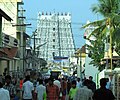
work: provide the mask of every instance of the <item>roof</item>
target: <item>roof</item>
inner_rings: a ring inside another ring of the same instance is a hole
[[[84,44],[81,49],[82,53],[86,53],[86,46]]]
[[[76,51],[76,53],[81,53],[79,52],[83,53],[86,53],[86,48],[85,47],[87,46],[83,45],[82,48],[78,48]]]
[[[0,16],[4,17],[7,21],[11,21],[12,20],[1,8],[0,11]]]
[[[120,56],[113,56],[112,59],[113,60],[115,61],[120,60]],[[102,61],[111,60],[111,58],[104,58],[106,59],[102,59]]]
[[[46,60],[45,60],[42,58],[38,58],[41,64],[42,65],[46,65],[47,64]]]

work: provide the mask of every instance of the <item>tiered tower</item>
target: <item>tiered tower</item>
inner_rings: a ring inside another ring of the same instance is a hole
[[[43,12],[39,12],[38,14],[37,31],[37,35],[35,37],[36,50],[39,58],[42,58],[48,61],[54,61],[54,57],[69,57],[74,54],[75,50],[74,40],[73,37],[71,25],[71,14],[67,13],[59,13]],[[69,62],[61,62],[61,64],[67,67]]]

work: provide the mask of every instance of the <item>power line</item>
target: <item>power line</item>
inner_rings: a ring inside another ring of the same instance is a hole
[[[17,23],[2,23],[7,25],[8,24],[9,25],[9,24],[12,24],[12,25]],[[80,29],[80,27],[72,27],[72,29]],[[38,28],[38,26],[27,27],[27,28],[36,28],[37,27]],[[45,27],[43,28],[43,27],[41,27],[42,29],[47,29],[47,27]],[[62,27],[62,29],[64,28],[65,29],[65,27]],[[40,26],[39,27],[40,27]],[[60,28],[61,28],[61,27]]]
[[[76,49],[74,48],[60,48],[63,49]],[[52,46],[51,48],[53,49]],[[59,48],[54,48],[57,49]],[[40,46],[40,48],[41,48],[41,47]],[[50,47],[49,46],[49,48],[50,48]]]
[[[81,30],[81,28],[80,27],[73,27],[69,29],[80,29]],[[31,28],[32,29],[32,28],[38,28],[38,27],[27,27],[27,28]],[[47,27],[46,28],[41,27],[42,29],[48,29]],[[63,28],[59,28],[59,29],[66,29],[64,26]],[[49,28],[52,29],[52,28]],[[68,29],[68,28],[67,29]]]
[[[32,27],[26,26],[26,28],[33,29],[38,28],[34,26],[35,27]],[[3,24],[7,25],[11,24],[13,27],[15,23],[5,23]],[[70,29],[77,29],[81,30],[80,27],[73,27]],[[47,28],[41,28],[44,29],[49,29]],[[67,29],[65,28],[59,28],[62,29]],[[8,27],[12,27],[10,26],[5,26]],[[51,28],[50,27],[50,29],[51,29]]]
[[[80,22],[71,22],[71,24],[76,24],[76,25],[83,25],[87,23],[80,23]],[[32,21],[36,21],[41,19],[37,19],[37,18],[29,18],[25,20],[32,20]],[[48,22],[57,22],[57,21],[50,21],[50,20],[47,22],[46,23],[48,23]],[[65,23],[65,22],[62,22],[62,23]],[[45,19],[44,21],[46,21]],[[45,22],[44,23],[45,23]],[[68,23],[68,22],[67,22]]]

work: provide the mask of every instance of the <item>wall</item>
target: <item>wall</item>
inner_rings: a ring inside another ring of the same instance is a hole
[[[17,23],[17,13],[18,9],[17,6],[17,2],[22,2],[22,0],[0,0],[0,9],[1,9],[13,20],[10,22],[6,20],[6,19],[2,17],[2,31],[1,29],[2,33],[4,33],[12,37],[17,38],[17,36],[16,31],[17,33],[16,27],[11,26],[14,25],[18,24]],[[8,60],[0,60],[0,74],[3,74],[4,68],[8,67],[9,69],[10,67],[10,71],[11,69],[12,71],[15,66],[13,62],[12,64],[12,60],[6,61]],[[9,65],[8,63],[9,61]]]
[[[88,58],[88,53],[91,52],[87,50],[87,47],[86,49],[86,53],[85,66],[85,75],[87,79],[89,76],[92,76],[94,81],[96,81],[96,76],[99,71],[97,70],[99,69],[95,68],[97,67],[89,64],[92,60],[89,56]],[[86,38],[88,38],[88,37],[94,29],[96,27],[90,26],[88,26],[85,31]],[[86,42],[87,45],[91,45],[91,44],[87,39]],[[94,40],[96,39],[92,36],[91,35],[90,40]],[[87,24],[91,22],[87,21]]]
[[[0,2],[0,8],[13,20],[10,22],[6,20],[7,19],[2,18],[2,32],[16,38],[16,27],[11,26],[17,24],[17,2],[11,2],[11,0],[7,0],[6,2],[6,0],[2,0],[1,4]]]

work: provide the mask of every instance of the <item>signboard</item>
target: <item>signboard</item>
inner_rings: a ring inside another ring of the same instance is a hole
[[[56,56],[55,56],[52,58],[56,61],[59,61],[68,60],[68,57]]]

